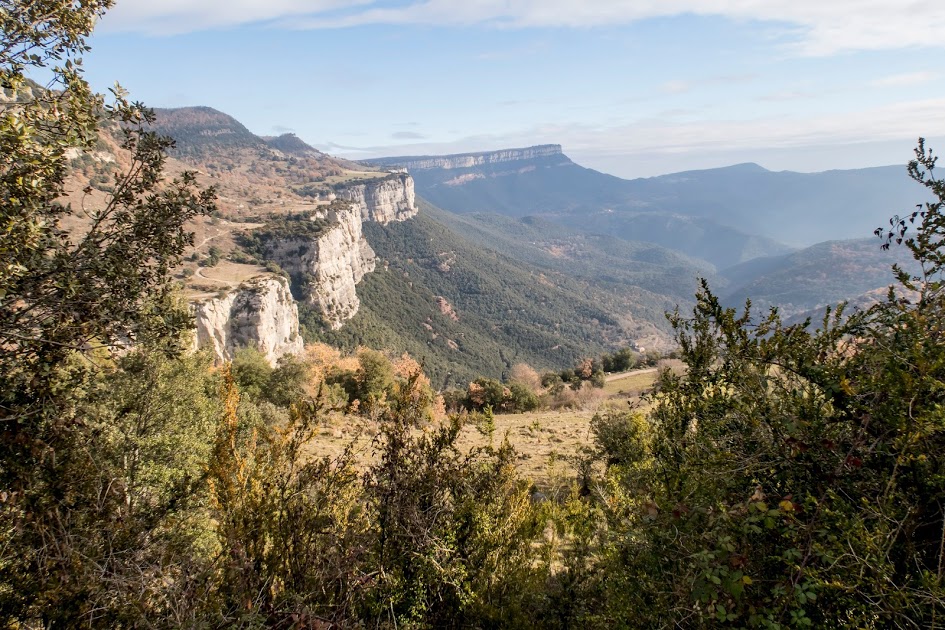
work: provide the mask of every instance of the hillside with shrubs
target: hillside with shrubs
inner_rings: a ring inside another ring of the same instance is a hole
[[[483,374],[447,388],[429,379],[421,356],[310,344],[305,354],[271,365],[251,348],[220,364],[192,348],[191,317],[171,275],[195,240],[186,225],[217,210],[214,195],[192,172],[164,170],[171,142],[152,131],[153,113],[118,91],[106,101],[93,93],[75,63],[96,21],[112,2],[37,1],[4,5],[0,62],[5,98],[0,113],[0,411],[0,623],[9,628],[940,628],[945,608],[945,187],[932,151],[920,140],[908,169],[918,194],[934,198],[878,230],[876,246],[906,250],[920,271],[894,266],[886,297],[855,313],[833,306],[819,321],[785,324],[776,310],[727,309],[705,281],[689,307],[668,315],[679,364],[658,363],[656,354],[573,342],[571,361],[545,371],[514,361],[501,379]],[[537,440],[562,439],[542,428],[538,410],[594,405],[592,394],[635,367],[658,370],[645,396],[588,411],[586,446],[555,455],[555,471],[540,480],[526,473],[510,432],[497,429],[510,418],[526,418]],[[106,124],[120,125],[129,164],[80,232],[68,227],[80,207],[61,203],[71,154],[95,152],[97,131]],[[317,450],[335,430],[360,423],[365,431],[328,454]],[[32,90],[27,75],[46,72],[54,89]]]

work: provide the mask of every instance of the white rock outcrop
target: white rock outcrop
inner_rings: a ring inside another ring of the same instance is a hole
[[[336,191],[337,198],[349,201],[358,206],[362,221],[374,221],[385,224],[395,221],[403,221],[416,215],[418,211],[415,199],[414,179],[405,173],[394,173],[384,178],[350,184]]]
[[[357,203],[336,205],[328,216],[331,226],[314,238],[290,237],[271,243],[266,254],[268,258],[274,260],[294,278],[303,279],[305,291],[310,302],[317,305],[323,316],[332,328],[336,329],[357,313],[360,303],[355,287],[366,274],[374,270],[376,266],[376,255],[362,234],[362,211]]]
[[[276,262],[292,277],[298,291],[305,294],[308,301],[316,306],[330,327],[337,329],[358,312],[360,303],[355,286],[376,267],[377,257],[362,233],[363,221],[375,221],[383,224],[406,220],[418,214],[413,180],[406,172],[394,172],[385,177],[351,184],[336,191],[337,200],[313,213],[310,218],[324,223],[324,228],[305,235],[287,235],[270,241],[266,246],[265,257]],[[193,305],[197,323],[197,346],[212,348],[218,362],[231,359],[236,348],[255,344],[273,364],[284,354],[301,352],[303,343],[299,333],[298,309],[285,278],[268,276],[245,283],[225,297],[200,301]]]
[[[303,341],[299,331],[298,307],[292,297],[287,280],[280,276],[265,276],[246,281],[223,297],[207,299],[193,303],[192,307],[196,322],[195,346],[199,348],[210,348],[218,362],[231,360],[237,347],[254,346],[263,353],[269,362],[274,365],[282,356],[303,352]]]

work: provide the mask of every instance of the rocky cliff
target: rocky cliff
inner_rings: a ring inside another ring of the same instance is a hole
[[[336,190],[337,199],[348,200],[357,206],[362,220],[386,224],[393,221],[403,221],[416,215],[418,211],[415,200],[414,180],[407,173],[393,173],[384,178],[349,184]]]
[[[412,156],[390,157],[367,160],[371,164],[387,167],[401,167],[411,170],[448,169],[472,168],[478,166],[553,157],[558,156],[563,156],[561,145],[550,144],[523,148],[501,150],[488,152],[460,154],[441,156]]]
[[[327,216],[328,227],[315,236],[287,236],[270,241],[265,252],[266,258],[276,262],[291,275],[300,293],[305,294],[310,302],[317,305],[323,316],[332,328],[336,329],[356,314],[360,304],[355,288],[365,274],[375,269],[376,255],[362,234],[362,206],[356,203],[342,202],[333,205]]]
[[[192,306],[196,322],[195,347],[210,348],[219,362],[232,360],[235,349],[246,346],[254,346],[262,352],[270,363],[275,364],[283,355],[298,353],[303,350],[303,341],[299,332],[298,308],[292,297],[287,280],[277,276],[267,276],[249,280],[230,292],[225,297],[208,299],[196,302]]]
[[[413,180],[407,173],[395,172],[373,180],[353,182],[335,189],[336,199],[330,204],[308,214],[291,217],[257,230],[264,258],[275,262],[291,276],[294,292],[316,306],[329,326],[336,329],[356,314],[361,304],[355,287],[376,265],[376,255],[362,233],[363,221],[375,221],[383,224],[409,219],[417,214]],[[212,348],[217,360],[229,360],[237,346],[256,345],[272,363],[284,354],[302,351],[302,341],[299,335],[298,308],[284,278],[269,277],[245,283],[224,298],[205,300],[194,304],[197,326],[197,346]]]

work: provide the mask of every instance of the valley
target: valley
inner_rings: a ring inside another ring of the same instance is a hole
[[[672,346],[666,312],[689,309],[702,277],[733,307],[749,298],[763,311],[776,306],[789,318],[879,291],[890,281],[889,266],[909,263],[905,252],[881,252],[872,240],[833,241],[797,249],[821,236],[843,237],[880,222],[889,209],[906,205],[906,182],[897,168],[805,174],[768,171],[754,164],[626,181],[573,163],[558,144],[462,155],[383,158],[360,164],[326,155],[292,135],[260,138],[221,111],[198,107],[157,111],[156,130],[175,139],[169,172],[196,169],[198,181],[218,189],[218,215],[195,220],[195,247],[175,274],[191,299],[211,304],[265,274],[286,273],[299,306],[301,335],[308,341],[326,341],[349,351],[365,346],[422,358],[428,375],[443,388],[483,376],[502,378],[515,363],[524,362],[546,371],[565,368],[581,358],[628,345],[669,351]],[[75,160],[76,190],[92,187],[77,203],[90,203],[109,188],[96,173],[127,161],[110,135],[102,136],[99,162]],[[833,207],[831,223],[812,219]]]

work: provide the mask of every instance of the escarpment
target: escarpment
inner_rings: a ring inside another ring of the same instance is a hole
[[[277,276],[265,276],[246,281],[223,297],[207,299],[195,302],[192,306],[196,325],[195,345],[199,348],[210,348],[218,362],[231,360],[237,347],[254,346],[274,365],[283,355],[299,353],[303,350],[303,342],[299,330],[298,308],[292,297],[287,279]]]
[[[336,202],[326,216],[328,224],[320,233],[313,235],[287,235],[269,240],[265,247],[265,257],[276,262],[292,277],[297,293],[316,306],[330,327],[337,329],[357,313],[360,303],[355,287],[365,275],[376,268],[376,255],[362,234],[361,209],[354,203]]]
[[[377,158],[367,161],[377,166],[388,167],[396,166],[412,170],[445,169],[443,170],[470,168],[480,166],[510,162],[515,162],[560,156],[568,161],[564,156],[561,145],[552,144],[524,148],[510,149],[496,151],[438,156],[410,156]]]
[[[357,313],[361,304],[355,286],[376,267],[376,255],[362,233],[363,221],[374,221],[382,224],[409,219],[417,214],[413,179],[407,173],[392,173],[383,178],[349,183],[336,187],[336,200],[329,206],[309,218],[322,224],[320,231],[299,230],[269,237],[263,251],[264,257],[277,263],[292,277],[296,293],[317,307],[327,324],[336,330]]]
[[[366,274],[375,270],[377,257],[363,234],[363,221],[375,221],[383,224],[409,219],[417,214],[413,179],[405,173],[392,173],[384,177],[335,186],[335,201],[308,213],[284,215],[245,235],[243,245],[257,257],[277,263],[291,278],[291,287],[284,277],[267,277],[248,281],[224,297],[200,301],[193,305],[197,329],[196,346],[211,348],[218,362],[231,359],[236,348],[248,345],[257,346],[273,364],[282,355],[302,351],[303,342],[299,334],[298,306],[292,294],[315,306],[329,327],[336,330],[359,311],[360,303],[356,288]]]
[[[359,208],[362,220],[385,224],[395,221],[403,221],[416,215],[418,211],[415,200],[414,180],[407,173],[393,173],[384,178],[348,184],[336,190],[337,198],[352,202]]]

